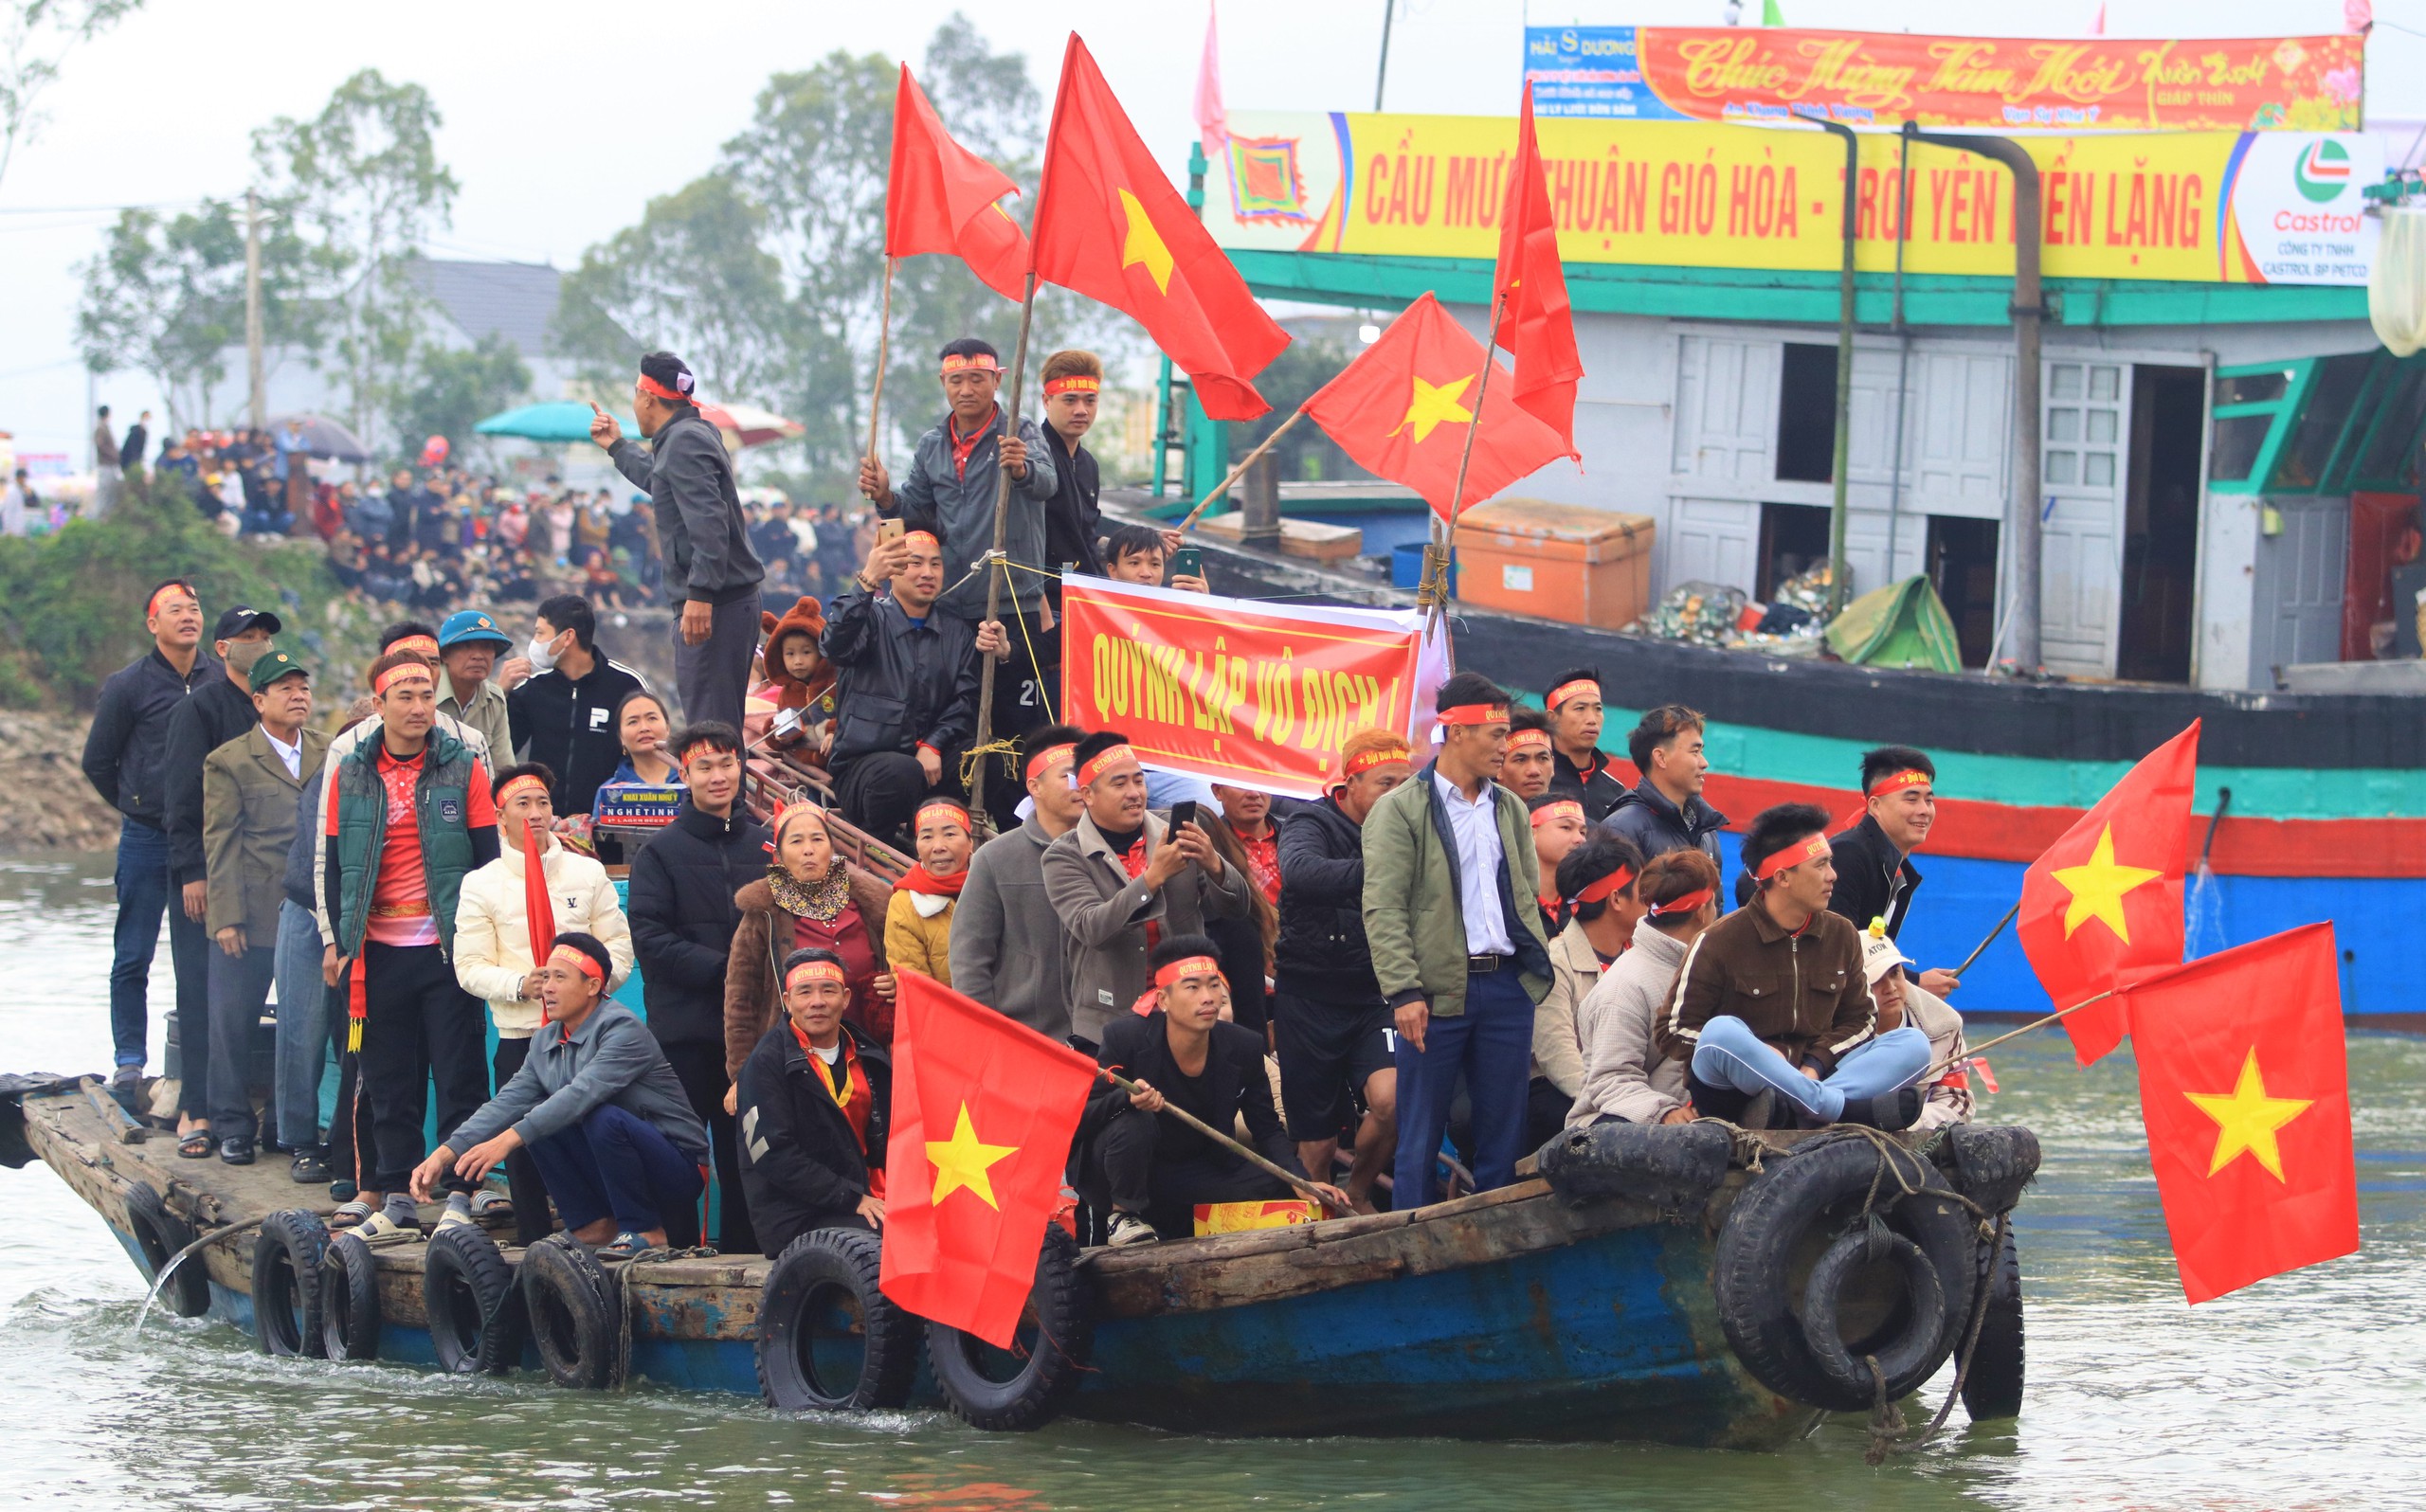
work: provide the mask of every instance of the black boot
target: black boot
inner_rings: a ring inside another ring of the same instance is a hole
[[[1838,1123],[1870,1126],[1885,1131],[1900,1131],[1910,1127],[1918,1119],[1923,1100],[1921,1092],[1915,1088],[1906,1088],[1875,1098],[1847,1098]]]

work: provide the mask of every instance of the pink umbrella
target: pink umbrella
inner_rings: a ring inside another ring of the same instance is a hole
[[[702,417],[719,428],[736,434],[742,446],[747,447],[797,438],[806,430],[801,423],[769,411],[740,405],[728,405],[701,403],[697,406]]]

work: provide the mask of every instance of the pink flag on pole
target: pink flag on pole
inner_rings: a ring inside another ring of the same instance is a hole
[[[1222,104],[1219,60],[1217,19],[1213,6],[1208,3],[1208,19],[1194,101],[1193,114],[1204,153],[1210,158],[1224,151],[1227,135],[1225,112]]]

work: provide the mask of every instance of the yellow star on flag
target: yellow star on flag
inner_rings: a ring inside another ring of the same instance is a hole
[[[1411,425],[1415,427],[1414,440],[1421,444],[1439,424],[1451,423],[1472,423],[1473,411],[1457,402],[1462,392],[1474,380],[1469,374],[1443,385],[1433,385],[1420,376],[1414,376],[1410,405],[1399,427],[1390,434],[1395,435]]]
[[[1174,264],[1174,258],[1140,201],[1126,188],[1117,189],[1126,226],[1121,266],[1143,265],[1155,282],[1159,293],[1167,294]]]
[[[2089,860],[2085,864],[2055,870],[2049,874],[2072,895],[2064,916],[2065,938],[2070,939],[2078,927],[2092,917],[2104,922],[2125,944],[2129,942],[2127,919],[2123,905],[2124,894],[2164,874],[2162,871],[2119,865],[2115,859],[2111,825],[2105,826]]]
[[[934,1167],[934,1185],[931,1201],[938,1206],[953,1191],[965,1188],[999,1212],[999,1205],[992,1191],[988,1170],[994,1164],[1017,1152],[1018,1147],[990,1145],[978,1141],[967,1102],[961,1103],[952,1138],[946,1142],[927,1141],[924,1153]]]
[[[2249,1153],[2280,1182],[2286,1180],[2275,1133],[2313,1105],[2311,1100],[2272,1097],[2267,1094],[2254,1045],[2231,1094],[2184,1092],[2185,1097],[2218,1125],[2218,1134],[2208,1175],[2214,1176],[2243,1152]]]

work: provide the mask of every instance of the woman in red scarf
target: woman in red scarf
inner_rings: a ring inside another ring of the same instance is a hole
[[[968,809],[955,800],[935,796],[921,805],[915,817],[915,843],[920,861],[896,887],[887,910],[884,933],[887,958],[895,967],[914,970],[948,986],[951,983],[949,945],[950,925],[973,849],[972,826]]]
[[[783,1016],[777,977],[781,961],[797,948],[832,949],[843,963],[852,996],[845,1018],[874,1040],[889,1044],[892,1035],[894,986],[880,928],[892,891],[874,875],[852,866],[834,851],[821,807],[798,801],[777,815],[767,876],[743,887],[734,896],[742,914],[729,960],[724,1010],[728,1075],[734,1076],[758,1041]]]

